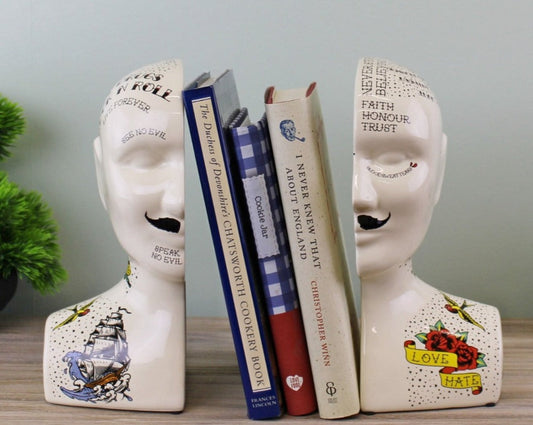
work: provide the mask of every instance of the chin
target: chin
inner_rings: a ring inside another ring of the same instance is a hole
[[[143,274],[150,274],[161,277],[170,281],[184,281],[185,271],[185,251],[182,243],[175,243],[171,244],[164,241],[148,242],[146,240],[142,248],[133,249],[127,250],[128,258],[143,271]]]
[[[169,281],[181,282],[185,280],[185,273],[183,265],[167,264],[159,262],[153,260],[146,264],[146,269],[148,273],[152,273],[160,276]]]
[[[372,249],[369,247],[361,248],[357,247],[356,250],[356,269],[357,273],[360,278],[365,278],[377,275],[393,268],[403,265],[410,258],[409,255],[399,255],[398,251],[391,252],[381,249]]]
[[[375,264],[374,262],[370,262],[360,261],[356,260],[356,270],[359,277],[364,279],[365,278],[373,276],[371,275],[377,275],[387,269],[380,264]]]
[[[361,253],[361,249],[356,249],[356,269],[357,273],[360,278],[364,278],[379,273],[388,267],[380,260],[380,256],[371,255],[368,253]]]

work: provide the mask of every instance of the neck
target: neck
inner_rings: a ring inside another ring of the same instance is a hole
[[[136,304],[141,308],[150,310],[165,309],[176,311],[184,310],[185,283],[176,278],[160,273],[154,273],[134,260],[130,260],[129,267],[131,272],[128,277],[129,285],[132,285],[127,290],[130,300]],[[128,283],[122,282],[123,285],[128,285]]]
[[[410,259],[400,265],[395,265],[385,270],[365,275],[360,277],[361,285],[370,287],[376,290],[386,289],[386,293],[390,293],[392,287],[399,289],[409,285],[417,277],[413,275],[412,266],[412,260]]]
[[[372,310],[377,305],[387,305],[391,313],[405,311],[413,311],[414,306],[423,303],[426,298],[434,293],[434,289],[414,275],[412,269],[412,260],[410,259],[403,264],[394,266],[382,272],[360,277],[361,285],[361,295],[363,308],[368,312]]]

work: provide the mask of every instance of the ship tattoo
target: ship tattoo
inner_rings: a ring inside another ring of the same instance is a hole
[[[85,344],[83,351],[71,351],[64,356],[63,360],[68,362],[68,372],[75,388],[71,389],[60,386],[61,391],[70,398],[94,403],[102,401],[107,403],[121,399],[133,400],[128,394],[131,375],[127,373],[130,362],[130,358],[128,354],[128,346],[122,317],[124,313],[130,314],[126,309],[119,307],[117,311],[113,312],[99,322]]]

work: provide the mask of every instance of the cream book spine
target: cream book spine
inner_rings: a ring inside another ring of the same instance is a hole
[[[355,353],[357,323],[350,280],[345,256],[329,169],[326,140],[320,104],[315,82],[307,88],[277,91],[272,87],[265,92],[265,105],[284,212],[286,219],[291,250],[311,364],[320,417],[326,419],[342,418],[357,414],[360,410]]]

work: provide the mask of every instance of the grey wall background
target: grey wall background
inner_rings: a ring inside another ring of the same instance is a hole
[[[442,290],[499,307],[503,317],[533,317],[532,251],[533,221],[531,166],[533,155],[533,86],[531,72],[533,65],[533,1],[334,1],[273,1],[253,2],[221,1],[56,0],[0,0],[0,91],[25,109],[29,129],[20,140],[12,158],[0,164],[20,186],[40,191],[53,209],[60,228],[63,262],[71,277],[58,294],[43,297],[22,283],[14,300],[2,314],[45,314],[95,295],[109,288],[120,279],[127,263],[98,198],[92,155],[92,140],[97,134],[100,108],[110,88],[123,75],[143,65],[173,56],[184,60],[186,82],[205,70],[219,71],[234,68],[242,101],[256,118],[263,113],[263,89],[273,84],[281,88],[300,87],[317,80],[327,129],[334,180],[355,294],[359,293],[359,283],[354,271],[353,223],[351,204],[351,175],[353,84],[357,61],[361,56],[376,56],[390,59],[422,75],[438,97],[449,142],[447,169],[442,195],[426,240],[414,260],[417,275]],[[187,302],[189,315],[222,316],[226,314],[194,160],[187,129],[186,215],[187,227]]]

